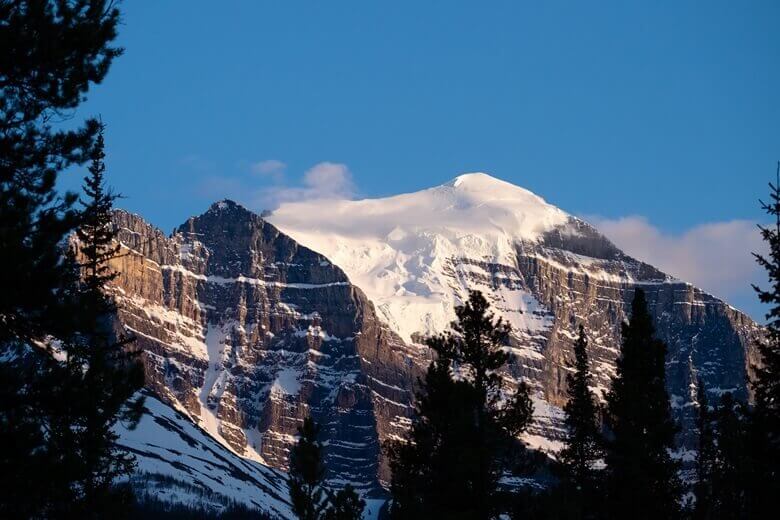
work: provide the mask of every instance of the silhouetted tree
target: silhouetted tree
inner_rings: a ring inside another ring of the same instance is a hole
[[[107,292],[107,284],[119,274],[110,267],[110,261],[118,255],[120,247],[112,220],[113,201],[118,198],[105,187],[104,140],[102,124],[90,156],[89,174],[84,179],[84,197],[81,222],[77,231],[78,245],[81,260],[81,309],[79,315],[82,330],[79,339],[68,346],[68,367],[73,373],[70,387],[72,419],[71,429],[76,433],[75,445],[71,447],[76,453],[81,471],[75,480],[82,517],[116,517],[127,511],[126,489],[113,486],[117,478],[131,475],[135,461],[130,453],[118,446],[114,427],[120,419],[133,428],[140,417],[143,398],[132,396],[143,387],[143,368],[136,358],[137,353],[127,348],[133,340],[114,331],[115,304]]]
[[[714,509],[713,480],[715,476],[717,459],[713,422],[713,415],[709,408],[706,389],[702,380],[699,380],[697,386],[697,397],[698,413],[697,417],[698,445],[696,463],[696,482],[694,489],[696,500],[694,512],[694,519],[707,520],[714,518]]]
[[[567,375],[567,385],[568,403],[564,406],[566,430],[565,446],[558,456],[564,470],[564,494],[568,507],[576,511],[576,516],[580,518],[592,517],[595,513],[594,495],[596,486],[596,474],[593,465],[602,457],[601,442],[601,433],[597,415],[597,405],[589,386],[592,377],[589,370],[587,347],[588,343],[584,327],[580,324],[579,335],[574,346],[575,361],[572,367],[575,371]]]
[[[347,484],[343,489],[331,494],[329,498],[329,504],[324,516],[324,520],[361,520],[366,503],[355,491],[351,485]]]
[[[750,514],[748,499],[751,466],[749,462],[746,429],[748,423],[744,405],[735,400],[730,392],[726,392],[721,397],[720,403],[715,412],[715,425],[716,459],[712,474],[712,504],[713,518],[754,518]]]
[[[75,129],[54,129],[52,122],[71,113],[84,98],[90,86],[101,82],[120,49],[112,46],[120,13],[111,3],[100,0],[0,0],[0,252],[0,346],[3,367],[0,374],[0,437],[3,443],[0,458],[0,515],[4,518],[25,518],[48,515],[53,505],[70,494],[70,483],[44,476],[65,474],[66,455],[47,448],[53,430],[46,417],[58,412],[56,391],[64,387],[69,374],[49,356],[36,355],[36,345],[54,349],[51,338],[69,342],[73,337],[78,288],[72,258],[63,258],[61,244],[78,224],[79,213],[74,206],[77,197],[73,193],[58,194],[56,187],[58,173],[86,161],[99,127],[94,119]]]
[[[311,417],[307,417],[299,430],[299,438],[290,455],[290,469],[288,483],[293,512],[300,520],[360,520],[366,503],[348,483],[343,489],[334,492],[324,486],[325,467],[323,461],[323,447],[318,439],[320,428]]]
[[[530,424],[533,410],[526,385],[522,384],[502,404],[502,380],[497,371],[510,359],[502,347],[507,344],[510,327],[500,319],[495,320],[484,297],[478,291],[470,291],[468,302],[456,308],[457,321],[452,323],[452,330],[431,338],[426,343],[437,353],[437,358],[429,367],[417,398],[416,416],[406,440],[389,443],[388,451],[392,473],[391,491],[394,496],[390,514],[394,518],[414,519],[419,518],[486,519],[494,516],[499,505],[497,486],[500,476],[517,461],[521,452],[515,438]]]
[[[311,417],[307,417],[298,431],[299,437],[297,444],[292,448],[290,455],[289,488],[293,511],[300,520],[317,520],[321,518],[327,505],[325,498],[325,490],[323,486],[325,469],[322,459],[322,445],[318,439],[320,428]]]
[[[71,193],[60,196],[54,187],[58,174],[69,166],[86,162],[99,126],[95,119],[87,120],[82,128],[73,130],[54,130],[50,122],[73,109],[82,101],[90,86],[102,81],[112,61],[122,51],[111,45],[119,18],[119,11],[104,0],[27,1],[17,0],[0,2],[0,174],[0,249],[3,253],[0,283],[4,288],[0,297],[0,341],[36,341],[61,325],[59,288],[64,277],[60,243],[78,224],[78,212],[73,208],[77,196]]]
[[[769,249],[768,257],[754,252],[755,259],[767,272],[770,287],[766,290],[754,285],[760,301],[770,306],[766,316],[767,321],[762,336],[756,339],[760,362],[753,367],[754,376],[751,382],[754,397],[754,407],[750,418],[751,426],[749,447],[751,454],[752,469],[749,487],[749,502],[752,514],[758,515],[774,506],[780,493],[780,162],[778,162],[776,183],[770,183],[770,202],[761,202],[762,208],[775,220],[771,226],[759,226],[764,241]]]
[[[609,515],[613,518],[674,518],[679,514],[681,494],[677,463],[672,460],[669,452],[674,446],[674,439],[677,429],[671,417],[669,399],[665,387],[665,365],[666,345],[654,337],[654,329],[643,290],[636,288],[630,321],[623,324],[621,352],[616,364],[616,375],[612,381],[612,387],[607,397],[607,419],[612,435],[606,445],[606,472]]]

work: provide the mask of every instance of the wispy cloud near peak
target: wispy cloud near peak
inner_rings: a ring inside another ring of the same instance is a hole
[[[592,217],[587,219],[627,254],[649,263],[676,277],[689,282],[750,312],[759,320],[761,314],[750,284],[763,281],[764,276],[751,253],[756,252],[763,253],[766,249],[755,223],[747,220],[735,220],[707,223],[695,226],[679,234],[666,233],[649,222],[645,217],[634,215],[615,219]]]

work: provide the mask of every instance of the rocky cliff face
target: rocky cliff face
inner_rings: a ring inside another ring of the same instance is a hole
[[[137,216],[119,211],[114,214],[124,252],[114,266],[122,275],[115,280],[120,322],[137,337],[137,345],[143,349],[149,387],[238,454],[278,468],[286,468],[288,450],[304,417],[311,414],[322,426],[332,484],[350,482],[365,491],[377,491],[377,477],[380,472],[380,440],[398,431],[398,415],[406,415],[413,366],[406,361],[407,346],[379,320],[362,292],[350,283],[342,271],[322,256],[296,243],[257,216],[231,202],[220,202],[200,217],[191,218],[169,238]]]
[[[636,287],[646,291],[659,336],[668,343],[667,381],[674,411],[683,426],[680,456],[687,459],[694,444],[695,383],[701,378],[713,396],[728,390],[745,397],[745,367],[755,361],[750,339],[760,331],[753,321],[725,303],[624,254],[589,225],[550,206],[528,192],[482,177],[464,176],[443,187],[385,200],[295,205],[269,217],[274,225],[230,201],[215,204],[203,215],[190,219],[168,238],[137,216],[119,211],[114,215],[125,254],[116,260],[121,275],[115,282],[120,322],[136,335],[144,352],[149,387],[236,453],[284,470],[297,427],[309,413],[323,426],[331,484],[351,483],[363,491],[376,492],[389,475],[381,457],[381,442],[401,434],[409,423],[414,383],[432,356],[420,342],[425,335],[441,331],[452,317],[452,306],[465,298],[469,289],[479,289],[514,329],[508,350],[513,354],[505,375],[509,385],[523,378],[533,387],[536,421],[524,440],[537,448],[554,452],[561,437],[565,382],[578,325],[582,322],[588,330],[595,392],[601,396],[608,390],[620,344],[620,325],[627,316]]]
[[[552,325],[544,335],[542,357],[536,376],[546,400],[557,408],[565,404],[565,378],[572,355],[573,343],[580,323],[585,325],[590,340],[589,349],[595,394],[602,396],[608,391],[620,345],[620,326],[630,313],[630,303],[637,288],[644,289],[655,323],[657,336],[667,343],[667,385],[674,414],[682,427],[680,456],[689,458],[696,439],[693,424],[697,381],[702,380],[714,401],[721,394],[729,390],[741,398],[747,398],[746,369],[754,360],[753,340],[759,332],[759,327],[747,316],[725,303],[687,283],[676,280],[648,265],[626,256],[612,246],[592,228],[579,220],[573,219],[565,226],[578,228],[581,234],[562,236],[556,231],[545,236],[541,243],[518,245],[517,268],[524,286],[551,316]]]

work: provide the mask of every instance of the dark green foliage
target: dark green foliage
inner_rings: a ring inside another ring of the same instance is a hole
[[[112,61],[121,51],[109,45],[116,35],[119,12],[101,0],[38,1],[4,0],[0,3],[0,164],[0,248],[3,252],[0,277],[0,342],[38,340],[60,326],[62,308],[61,293],[66,267],[61,262],[60,242],[78,223],[74,194],[58,195],[55,185],[58,174],[71,165],[84,163],[88,158],[99,124],[90,119],[78,130],[55,130],[50,122],[66,115],[80,103],[91,85],[102,81]]]
[[[697,385],[697,394],[698,414],[697,418],[698,440],[696,467],[696,482],[694,489],[696,500],[693,518],[705,520],[714,518],[714,506],[713,481],[716,471],[717,455],[713,425],[714,417],[709,408],[706,390],[703,383],[700,379]]]
[[[61,431],[68,433],[64,439],[52,434],[52,440],[61,440],[61,449],[72,449],[75,460],[69,464],[70,478],[76,491],[75,499],[83,517],[117,516],[125,512],[124,496],[113,485],[116,478],[130,475],[134,467],[134,458],[117,444],[118,437],[113,429],[119,419],[133,427],[140,417],[142,398],[131,399],[143,385],[143,370],[133,351],[128,349],[131,338],[117,337],[112,325],[115,308],[113,301],[106,293],[106,285],[118,275],[110,267],[108,262],[118,254],[119,247],[111,217],[115,196],[105,189],[105,177],[103,129],[102,125],[90,155],[89,175],[85,179],[82,219],[77,232],[79,256],[81,260],[80,309],[78,316],[81,332],[77,339],[65,345],[69,380],[62,390],[66,407]]]
[[[589,384],[592,377],[589,370],[587,347],[587,339],[584,328],[580,325],[578,338],[574,346],[575,361],[572,367],[575,371],[567,375],[567,387],[568,401],[564,408],[567,431],[564,448],[558,456],[563,468],[562,491],[565,495],[564,500],[577,517],[585,518],[594,515],[597,487],[597,473],[593,465],[602,457],[601,442],[601,435],[595,398],[589,388]]]
[[[0,363],[0,518],[30,518],[40,512],[41,506],[48,499],[47,487],[40,483],[41,471],[50,466],[52,457],[50,452],[44,449],[46,437],[41,425],[39,394],[40,387],[29,383],[36,381],[45,360],[43,356],[29,356],[14,362]]]
[[[82,309],[87,306],[84,313],[88,320],[101,319],[115,310],[112,301],[105,296],[105,286],[119,275],[110,266],[108,262],[118,256],[120,248],[111,218],[114,203],[118,196],[108,191],[105,185],[105,170],[104,133],[105,127],[101,122],[95,144],[90,151],[90,160],[89,173],[84,179],[83,190],[84,196],[81,200],[82,209],[79,226],[76,232],[79,242],[79,251],[81,260]],[[87,323],[87,329],[92,330],[103,324],[95,323]]]
[[[674,440],[677,429],[671,417],[669,399],[665,387],[665,365],[666,345],[654,337],[654,329],[643,291],[637,288],[633,301],[630,323],[623,323],[621,353],[616,365],[616,375],[612,381],[612,388],[607,397],[607,421],[612,434],[606,445],[606,471],[607,501],[610,518],[673,518],[679,515],[681,493],[677,463],[672,459],[668,451],[674,448]]]
[[[750,506],[755,515],[774,505],[780,493],[780,162],[778,162],[776,184],[770,183],[770,202],[761,202],[763,209],[775,220],[772,226],[759,226],[764,240],[769,249],[768,256],[753,253],[757,261],[766,271],[769,281],[769,288],[765,290],[754,286],[761,302],[770,306],[766,317],[767,321],[763,335],[756,340],[761,363],[753,366],[754,377],[751,382],[755,404],[751,418],[750,447],[752,462],[752,474],[750,484]]]
[[[324,498],[325,491],[323,485],[325,470],[322,460],[322,444],[318,441],[319,427],[311,417],[307,417],[299,430],[299,439],[297,443],[292,449],[290,455],[289,482],[290,497],[293,511],[300,520],[318,520],[323,513],[327,504]]]
[[[747,444],[748,440],[746,428],[748,423],[744,405],[736,401],[730,392],[722,395],[719,405],[715,412],[715,423],[716,457],[714,470],[712,476],[712,518],[751,518],[746,485],[750,484],[749,473],[752,469],[752,465],[747,457],[749,453]]]
[[[3,441],[0,459],[0,516],[4,518],[28,518],[32,516],[64,516],[60,506],[73,503],[69,464],[74,463],[74,450],[59,451],[55,446],[69,446],[71,433],[61,430],[72,416],[63,403],[64,394],[76,384],[72,370],[67,370],[35,346],[51,347],[51,337],[73,346],[83,332],[78,315],[81,303],[77,264],[72,256],[63,259],[62,242],[80,223],[74,194],[59,195],[55,189],[58,173],[87,161],[100,125],[94,119],[67,131],[54,128],[53,122],[69,117],[93,84],[100,83],[120,50],[111,46],[119,19],[119,11],[103,0],[0,0],[0,194],[0,342],[0,352],[4,358],[0,388],[0,437]]]
[[[696,501],[693,517],[697,519],[750,518],[748,498],[749,480],[752,465],[749,459],[747,428],[749,424],[745,405],[735,400],[730,392],[723,394],[719,404],[713,411],[709,409],[702,384],[699,382],[698,394],[699,408],[698,426],[699,432],[699,441],[697,461],[697,482],[694,488]]]
[[[505,470],[511,469],[522,460],[522,450],[515,438],[530,424],[533,409],[526,386],[522,383],[506,402],[501,404],[502,380],[497,372],[508,360],[508,355],[500,348],[508,343],[509,326],[494,318],[484,297],[478,291],[472,291],[466,304],[456,308],[457,322],[452,323],[452,331],[429,339],[426,343],[437,353],[437,358],[429,367],[417,398],[416,418],[406,440],[389,443],[387,448],[392,472],[392,518],[458,518],[481,519],[494,517],[498,504],[498,480]]]
[[[329,506],[324,516],[324,520],[360,520],[366,504],[356,492],[352,486],[348,484],[345,488],[330,496],[329,501]]]

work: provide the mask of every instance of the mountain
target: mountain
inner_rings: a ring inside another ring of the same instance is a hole
[[[620,329],[636,287],[644,288],[655,317],[658,335],[669,344],[668,383],[677,418],[687,424],[692,417],[693,385],[700,376],[713,394],[730,390],[745,398],[746,358],[755,356],[750,341],[759,329],[749,317],[703,291],[623,253],[591,225],[551,205],[529,191],[483,173],[464,174],[443,185],[413,193],[384,198],[353,201],[309,201],[284,204],[267,219],[298,242],[320,252],[344,270],[351,281],[363,289],[385,323],[409,344],[418,345],[423,336],[443,331],[455,317],[453,306],[466,298],[468,289],[481,289],[498,313],[513,326],[509,378],[525,377],[537,391],[537,423],[532,441],[545,448],[555,447],[561,408],[565,401],[565,374],[579,323],[585,324],[589,335],[595,393],[602,396],[608,389],[620,343]]]
[[[311,415],[321,424],[328,447],[325,462],[331,470],[328,483],[337,487],[349,483],[369,497],[383,494],[378,477],[387,473],[381,465],[380,440],[402,432],[417,366],[408,363],[407,345],[379,320],[362,291],[350,283],[345,274],[325,257],[296,243],[264,220],[233,202],[215,203],[205,214],[190,219],[169,238],[137,216],[119,210],[113,214],[123,252],[113,263],[120,274],[113,282],[120,324],[137,338],[135,344],[142,350],[149,389],[219,441],[230,452],[271,467],[286,469],[288,450],[304,417]]]
[[[513,355],[504,377],[510,385],[524,378],[533,388],[536,421],[524,440],[540,450],[554,451],[560,443],[567,365],[580,322],[588,328],[595,391],[601,396],[608,389],[620,343],[620,327],[636,287],[645,289],[659,336],[669,344],[667,379],[675,416],[685,427],[679,457],[691,458],[694,382],[701,377],[713,395],[729,389],[744,397],[746,368],[755,357],[750,340],[760,329],[749,317],[705,292],[624,254],[590,225],[549,204],[531,192],[483,174],[467,174],[435,188],[388,198],[353,201],[308,201],[284,204],[265,219],[230,201],[220,201],[167,236],[138,216],[117,210],[115,217],[124,254],[114,262],[121,275],[114,282],[120,324],[135,334],[143,351],[150,391],[216,440],[226,453],[283,470],[297,427],[309,413],[323,426],[329,482],[336,487],[350,482],[368,497],[380,497],[389,476],[380,443],[403,434],[410,421],[415,382],[432,357],[422,342],[424,336],[444,330],[469,289],[479,289],[514,329],[508,349]]]

